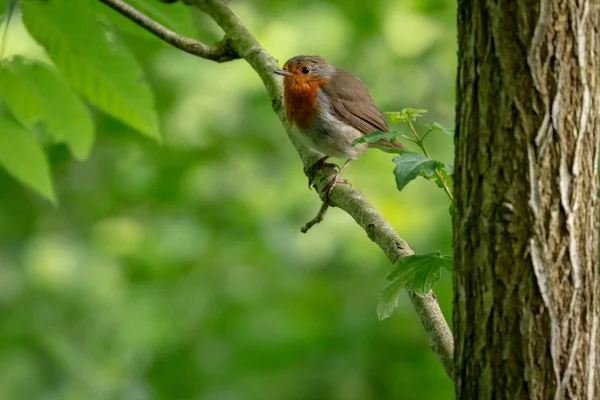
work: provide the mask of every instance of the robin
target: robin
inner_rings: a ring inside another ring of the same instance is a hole
[[[406,149],[399,141],[391,142],[385,138],[373,143],[362,143],[352,146],[353,142],[365,134],[376,131],[389,132],[387,124],[381,112],[374,103],[367,88],[359,78],[342,69],[328,64],[325,59],[319,56],[299,55],[288,60],[281,69],[273,72],[284,77],[284,105],[288,122],[298,128],[301,140],[309,147],[323,154],[322,158],[309,169],[308,176],[315,167],[323,165],[329,157],[347,158],[346,161],[326,188],[325,196],[326,200],[337,183],[348,183],[348,181],[339,179],[342,172],[353,159],[358,159],[370,146],[383,150]]]

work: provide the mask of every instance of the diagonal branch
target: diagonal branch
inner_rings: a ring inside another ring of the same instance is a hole
[[[320,158],[320,154],[304,147],[296,137],[296,133],[287,122],[282,103],[282,90],[281,79],[272,72],[278,67],[278,62],[262,48],[237,17],[224,3],[218,0],[185,0],[206,13],[223,29],[234,54],[246,60],[260,77],[271,99],[273,108],[307,170]],[[352,189],[346,185],[336,185],[330,196],[330,204],[347,212],[365,231],[369,238],[379,246],[393,264],[403,256],[414,254],[407,243],[401,239],[391,226],[358,191]],[[452,334],[443,316],[436,298],[432,291],[422,298],[409,290],[407,292],[419,316],[428,335],[431,347],[438,357],[448,375],[453,379],[453,359],[454,347]],[[181,48],[175,44],[182,39],[191,40],[180,36],[170,31],[146,17],[142,18],[139,12],[132,14],[132,9],[120,0],[99,0],[176,47]],[[318,192],[323,199],[326,185],[335,175],[335,167],[325,164],[316,170],[312,177]],[[165,30],[169,32],[169,40],[163,37]],[[200,57],[213,59],[205,56],[206,52],[201,52]]]
[[[148,17],[133,7],[121,0],[99,0],[138,25],[171,45],[179,49],[202,58],[218,62],[225,62],[240,58],[230,46],[228,41],[224,40],[216,46],[210,46],[193,39],[182,36],[170,30],[166,27]]]
[[[354,219],[357,224],[363,228],[369,238],[381,248],[393,265],[402,257],[412,255],[413,251],[409,246],[397,233],[393,228],[364,197],[361,192],[352,189],[347,185],[336,185],[330,196],[331,204],[344,210]],[[428,335],[430,346],[439,359],[448,375],[453,379],[453,364],[454,344],[452,334],[439,307],[435,294],[430,290],[423,298],[411,290],[406,290]],[[336,173],[335,168],[328,166],[319,168],[314,178],[317,191],[323,195],[327,185]]]

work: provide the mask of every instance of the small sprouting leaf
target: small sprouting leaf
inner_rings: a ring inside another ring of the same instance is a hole
[[[428,177],[428,179],[433,178],[438,187],[443,188],[445,184],[449,189],[453,189],[453,180],[452,176],[453,172],[453,167],[447,164],[439,161],[436,167],[441,176],[441,179],[436,175]]]
[[[450,271],[452,270],[452,256],[443,256],[438,252],[421,255],[414,255],[401,258],[387,275],[386,279],[391,281],[381,294],[377,309],[378,315],[381,320],[390,316],[397,305],[400,294],[405,287],[410,286],[418,295],[423,296],[431,290],[435,284],[440,278],[440,269],[444,268]]]
[[[352,143],[352,147],[360,143],[373,143],[378,141],[382,139],[388,139],[389,141],[394,142],[400,138],[404,134],[397,132],[389,132],[375,131],[364,135],[357,139]]]
[[[450,215],[453,216],[454,210],[454,202],[450,202],[449,210],[448,210]]]
[[[23,21],[30,34],[42,45],[64,78],[81,94],[99,108],[151,138],[160,140],[158,120],[152,92],[148,84],[143,78],[143,69],[133,56],[120,41],[118,36],[97,21],[92,13],[85,8],[85,2],[62,0],[28,1],[22,3]]]
[[[384,114],[388,115],[392,124],[414,122],[418,118],[422,117],[427,111],[426,109],[421,109],[405,108],[399,112],[385,112]]]
[[[56,199],[51,180],[49,165],[45,154],[40,146],[34,139],[32,135],[27,130],[4,111],[0,109],[0,165],[10,174],[18,180],[36,191],[54,204],[56,204]]]
[[[453,133],[454,135],[454,131],[446,128],[440,124],[436,122],[432,122],[434,123],[428,124],[425,126],[431,130],[440,131],[446,134],[452,135]]]

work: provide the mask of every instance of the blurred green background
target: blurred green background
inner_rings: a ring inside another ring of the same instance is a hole
[[[393,317],[379,322],[375,309],[390,263],[348,215],[335,208],[322,223],[303,235],[298,228],[314,216],[320,204],[315,192],[309,191],[299,158],[288,141],[258,77],[243,60],[219,65],[177,51],[133,26],[123,37],[142,63],[156,96],[164,142],[158,145],[106,115],[96,112],[97,137],[90,159],[76,163],[63,145],[48,148],[59,204],[56,208],[0,170],[0,399],[181,399],[224,400],[267,399],[297,400],[312,399],[452,399],[453,387],[433,352],[411,302],[403,295]],[[429,109],[421,124],[436,121],[452,128],[456,61],[455,2],[448,0],[358,1],[234,0],[229,4],[264,47],[282,62],[297,54],[317,54],[359,76],[368,86],[376,103],[386,112],[409,107]],[[416,252],[451,251],[451,226],[446,195],[431,182],[416,180],[401,193],[394,187],[392,156],[373,149],[343,173],[368,198]],[[47,59],[16,18],[10,26],[6,56],[17,54]],[[453,137],[433,132],[427,144],[434,157],[452,163]],[[435,290],[447,319],[451,323],[451,278],[445,270]],[[207,42],[218,38],[218,29],[206,17],[194,12],[192,16],[199,36]],[[182,4],[172,6],[186,12]]]

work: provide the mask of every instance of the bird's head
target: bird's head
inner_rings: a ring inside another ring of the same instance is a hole
[[[274,73],[284,76],[284,101],[287,119],[290,123],[300,126],[308,126],[318,111],[317,101],[319,90],[328,84],[336,72],[336,68],[327,63],[324,58],[317,56],[310,56],[300,55],[290,59],[284,64],[283,69],[274,71]]]
[[[327,83],[335,73],[335,68],[327,63],[325,59],[319,56],[313,56],[299,55],[290,59],[284,64],[283,69],[274,71],[274,73],[284,76],[284,82],[285,86],[312,83],[317,83],[321,86]]]

